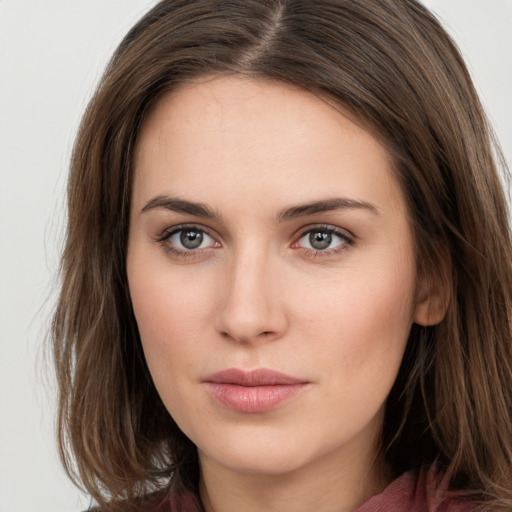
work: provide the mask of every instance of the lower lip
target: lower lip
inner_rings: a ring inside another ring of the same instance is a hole
[[[272,410],[299,393],[306,387],[306,383],[301,383],[288,385],[244,386],[232,384],[216,383],[207,383],[210,392],[217,401],[222,405],[230,409],[247,413],[259,413]]]

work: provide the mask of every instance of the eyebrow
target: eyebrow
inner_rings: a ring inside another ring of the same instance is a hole
[[[278,222],[288,221],[298,217],[302,217],[320,213],[343,209],[362,209],[376,215],[381,215],[376,206],[369,202],[346,198],[332,198],[330,199],[322,200],[290,207],[280,211],[277,216]],[[161,208],[178,213],[186,214],[216,220],[220,220],[220,215],[205,204],[188,201],[183,199],[166,196],[157,196],[147,202],[145,206],[141,209],[141,214],[154,209]]]
[[[221,217],[209,207],[202,203],[198,203],[176,198],[165,196],[156,196],[156,197],[147,202],[145,206],[141,209],[141,214],[156,208],[161,208],[178,213],[187,214],[199,217],[217,220]]]
[[[343,209],[361,209],[366,210],[375,215],[380,215],[380,213],[376,206],[371,203],[364,201],[356,200],[348,198],[331,198],[333,199],[328,199],[290,207],[280,212],[277,217],[279,221],[283,221],[290,220],[294,218]]]

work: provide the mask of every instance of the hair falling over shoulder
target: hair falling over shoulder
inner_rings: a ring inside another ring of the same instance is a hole
[[[444,320],[435,327],[413,326],[398,378],[388,399],[382,441],[386,460],[394,475],[435,463],[450,479],[452,486],[467,492],[487,510],[512,509],[512,244],[504,186],[506,168],[460,53],[434,16],[415,0],[163,0],[147,13],[124,38],[112,59],[84,115],[73,152],[68,187],[68,224],[61,264],[62,289],[51,329],[59,387],[58,433],[62,459],[68,471],[105,510],[129,510],[141,495],[170,486],[177,495],[184,490],[197,494],[198,466],[196,449],[166,411],[154,387],[144,359],[130,300],[125,268],[133,154],[141,124],[152,107],[165,94],[207,75],[243,75],[293,84],[321,96],[350,113],[381,140],[393,158],[395,171],[407,198],[414,235],[418,269],[435,289],[442,288],[449,303]]]

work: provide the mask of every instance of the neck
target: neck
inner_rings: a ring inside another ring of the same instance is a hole
[[[340,453],[340,450],[329,452],[304,466],[288,472],[272,474],[264,473],[252,473],[234,470],[220,465],[203,453],[199,452],[201,466],[200,493],[205,512],[225,512],[236,510],[247,512],[306,512],[351,512],[372,496],[382,491],[390,481],[382,457],[375,457],[375,445],[369,448],[360,446],[354,453]]]

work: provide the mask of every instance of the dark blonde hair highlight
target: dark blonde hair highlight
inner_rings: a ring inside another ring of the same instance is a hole
[[[445,319],[436,327],[413,326],[400,373],[388,399],[382,441],[385,459],[395,475],[435,462],[451,481],[490,509],[512,508],[512,247],[506,202],[495,162],[501,156],[459,51],[435,18],[415,0],[164,0],[147,13],[125,37],[112,59],[85,114],[74,146],[68,188],[68,220],[66,242],[61,264],[62,288],[51,331],[60,393],[58,431],[62,458],[69,473],[107,510],[114,510],[122,500],[125,511],[141,495],[169,484],[197,493],[198,465],[195,448],[172,420],[157,394],[144,359],[128,292],[125,265],[134,149],[142,122],[156,102],[165,94],[207,75],[242,75],[294,84],[339,105],[379,138],[389,151],[408,203],[420,274],[428,277],[433,294],[447,288],[450,299]]]

